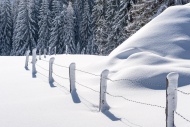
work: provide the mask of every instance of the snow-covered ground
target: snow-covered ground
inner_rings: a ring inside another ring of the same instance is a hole
[[[156,18],[140,30],[116,49],[108,56],[71,55],[59,55],[55,56],[55,62],[53,66],[53,70],[58,76],[53,75],[55,82],[51,86],[48,82],[48,73],[45,69],[49,70],[48,64],[49,56],[45,59],[37,61],[37,72],[36,77],[32,77],[31,64],[29,64],[29,70],[24,70],[25,57],[0,57],[0,68],[1,72],[0,87],[0,126],[5,127],[73,127],[79,126],[84,127],[162,127],[166,126],[165,109],[155,106],[145,105],[145,103],[164,107],[166,106],[166,77],[169,72],[175,72],[179,73],[179,85],[178,89],[190,94],[190,42],[190,13],[189,15],[190,7],[186,6],[178,6],[169,8]],[[113,95],[125,97],[115,97],[107,95],[107,101],[110,107],[109,111],[103,112],[99,112],[99,98],[100,80],[99,76],[104,69],[109,69],[110,71],[108,78],[114,81],[108,80],[108,85],[107,92]],[[186,118],[190,120],[190,103],[189,99],[190,95],[186,95],[178,92],[178,100],[177,111]],[[58,77],[69,78],[69,72],[68,68],[71,62],[76,62],[76,81],[80,84],[76,84],[77,92],[71,95],[69,92],[69,80]],[[190,123],[175,114],[175,123],[177,127],[190,127]],[[56,66],[56,63],[65,67]],[[95,74],[95,75],[90,74],[84,72],[88,72]],[[138,101],[144,103],[139,105]],[[132,100],[127,102],[127,99]]]

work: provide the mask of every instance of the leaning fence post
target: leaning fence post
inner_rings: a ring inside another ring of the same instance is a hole
[[[66,45],[66,56],[68,53],[68,45]]]
[[[176,90],[178,86],[178,82],[179,74],[174,72],[172,72],[168,74],[167,77],[167,82],[166,97],[166,127],[175,127],[174,120],[174,112],[176,111],[177,105],[177,92]]]
[[[25,68],[28,69],[29,56],[30,50],[27,50],[26,53],[26,59],[25,64]]]
[[[39,49],[39,60],[41,60],[41,49]]]
[[[76,90],[75,81],[75,67],[76,67],[75,63],[71,63],[69,67],[69,71],[70,85],[70,93],[71,93]]]
[[[99,107],[99,111],[103,111],[102,112],[109,108],[109,105],[107,104],[106,97],[107,83],[107,77],[109,73],[109,70],[104,70],[101,75],[100,84],[100,98]]]
[[[32,74],[35,75],[36,73],[36,49],[35,47],[32,51]]]
[[[51,59],[50,57],[49,64],[49,83],[53,83],[54,80],[52,75],[53,71],[53,65],[55,58],[53,56]]]
[[[46,58],[46,55],[47,51],[48,50],[44,49],[44,58]]]

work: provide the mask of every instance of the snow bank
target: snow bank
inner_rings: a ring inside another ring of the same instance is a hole
[[[183,6],[174,6],[167,9],[161,14],[155,18],[136,33],[117,48],[109,54],[109,59],[106,63],[109,67],[110,71],[112,72],[111,77],[114,78],[126,78],[131,79],[140,83],[136,84],[139,87],[144,87],[154,89],[165,89],[165,81],[166,75],[170,72],[178,72],[180,76],[179,81],[179,87],[184,86],[190,84],[190,79],[189,81],[190,73],[190,69],[186,69],[190,67],[190,32],[190,7],[185,5]],[[129,85],[133,83],[128,82]],[[109,64],[113,62],[115,64]]]

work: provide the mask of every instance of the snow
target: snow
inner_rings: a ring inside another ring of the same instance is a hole
[[[77,82],[93,89],[93,91],[76,83],[76,91],[70,95],[69,88],[70,84],[69,80],[60,78],[53,74],[54,83],[50,85],[47,77],[49,72],[39,67],[40,66],[46,69],[50,68],[47,61],[53,56],[46,56],[47,58],[42,57],[42,61],[38,59],[36,68],[37,72],[36,77],[32,77],[32,68],[31,62],[28,67],[30,69],[25,71],[25,57],[0,57],[1,82],[0,85],[0,126],[5,127],[77,127],[75,126],[88,127],[164,127],[166,124],[165,109],[153,106],[136,103],[126,100],[126,99],[164,107],[166,106],[166,76],[171,72],[175,72],[179,74],[178,89],[188,93],[190,92],[190,69],[190,49],[190,40],[189,23],[190,21],[189,6],[178,6],[169,8],[145,26],[130,38],[123,43],[108,56],[74,55],[54,55],[55,59],[53,67],[53,72],[65,78],[69,78],[69,68],[61,67],[54,65],[57,64],[68,67],[72,62],[76,63],[76,69],[96,74],[94,75],[84,73],[80,71],[75,72]],[[100,91],[100,76],[95,75],[101,75],[102,71],[108,69],[109,71],[108,79],[115,80],[113,81],[107,80],[107,92],[112,95],[125,97],[123,98],[106,95],[106,100],[109,106],[109,110],[104,112],[99,112],[99,93],[94,91]],[[178,92],[177,112],[183,115],[185,118],[190,119],[190,108],[189,96]],[[186,121],[177,115],[175,115],[175,126],[189,127],[190,123]],[[119,79],[126,79],[122,80],[116,81]]]

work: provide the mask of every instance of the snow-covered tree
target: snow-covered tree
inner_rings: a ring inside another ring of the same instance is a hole
[[[66,22],[66,18],[65,18],[67,13],[67,9],[66,5],[63,5],[63,10],[59,16],[55,16],[57,17],[53,20],[52,26],[53,25],[51,29],[51,33],[49,43],[49,47],[51,47],[53,49],[55,47],[57,48],[56,53],[59,54],[63,54],[65,50],[65,46],[66,42],[65,44],[66,32],[65,28]]]
[[[60,1],[61,0],[53,0],[52,3],[51,10],[52,8],[52,16],[53,20],[56,16],[59,16],[62,11],[63,7],[63,6]]]
[[[80,45],[81,45],[80,47],[81,49],[80,48],[81,52],[84,48],[86,50],[83,52],[90,54],[91,54],[93,48],[91,47],[93,47],[92,42],[92,33],[91,22],[91,18],[89,4],[87,0],[85,0],[84,3],[84,11],[82,16],[82,20],[80,24],[80,30],[79,28],[81,35],[80,33],[80,38],[81,42]]]
[[[37,44],[38,49],[43,49],[47,48],[50,37],[50,31],[51,27],[50,29],[51,25],[50,27],[52,21],[51,18],[51,13],[49,9],[49,4],[47,0],[43,0],[42,3],[40,10],[40,14],[39,18],[40,20],[38,24],[39,26],[39,32],[38,30],[39,35],[38,42],[38,46]]]
[[[75,45],[77,45],[77,47],[81,47],[81,40],[80,36],[81,38],[81,33],[80,28],[81,30],[80,26],[81,27],[80,25],[82,20],[83,8],[83,0],[74,0],[73,7],[75,14],[74,12],[75,18],[74,22],[75,26]],[[80,54],[81,52],[81,48],[77,48],[77,53]]]
[[[13,25],[12,10],[12,8],[10,0],[5,0],[4,2],[2,11],[1,16],[1,23],[2,39],[2,44],[3,48],[1,50],[2,54],[1,52],[1,55],[10,55],[12,44],[12,39]]]
[[[3,38],[2,31],[3,33],[2,28],[2,13],[3,5],[1,0],[0,3],[0,56],[2,52],[1,50],[3,49]]]
[[[74,15],[74,11],[72,5],[72,4],[70,1],[69,4],[67,8],[66,21],[65,29],[66,33],[65,40],[66,40],[66,44],[68,47],[68,51],[67,53],[75,54],[76,52],[75,38],[74,27],[74,17],[75,19]]]
[[[104,39],[101,37],[103,37],[102,33],[104,32],[103,29],[105,24],[104,9],[104,1],[102,0],[96,0],[95,3],[95,5],[92,11],[92,16],[91,14],[92,20],[92,29],[93,37],[93,41],[92,43],[96,45],[97,45],[99,52],[99,54],[102,50],[102,44]]]
[[[36,23],[34,18],[32,14],[33,14],[33,11],[34,5],[33,1],[28,2],[27,0],[20,0],[20,2],[18,8],[18,15],[17,17],[15,29],[13,34],[14,34],[15,37],[13,41],[13,46],[12,55],[24,55],[27,49],[29,49],[31,50],[36,47],[36,32],[35,23]]]

